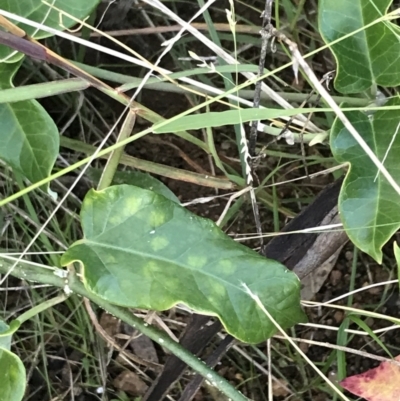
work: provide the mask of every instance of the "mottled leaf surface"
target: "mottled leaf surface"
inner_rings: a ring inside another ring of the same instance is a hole
[[[390,22],[386,21],[377,23],[366,29],[362,30],[331,46],[332,51],[337,61],[337,72],[335,82],[336,89],[342,93],[358,93],[377,85],[386,86],[395,86],[400,84],[400,71],[398,67],[400,60],[400,42],[398,36],[398,27]],[[326,43],[330,43],[365,26],[384,15],[393,0],[319,0],[319,30]]]
[[[228,237],[210,220],[198,217],[176,203],[148,190],[126,185],[120,185],[97,191],[91,190],[85,198],[81,212],[81,221],[85,238],[73,244],[62,257],[63,266],[77,260],[82,263],[84,284],[89,290],[111,302],[118,305],[156,310],[166,310],[179,303],[184,303],[199,313],[218,316],[228,332],[244,342],[257,343],[271,336],[276,330],[274,326],[246,292],[245,284],[257,295],[270,313],[285,328],[306,320],[300,306],[300,282],[296,275],[277,262],[263,257]]]
[[[379,174],[377,168],[340,121],[336,120],[332,128],[331,137],[331,149],[336,160],[340,163],[349,162],[350,167],[343,184],[339,198],[339,209],[342,222],[349,237],[355,245],[381,263],[382,259],[382,247],[400,227],[400,197],[383,176]],[[370,115],[358,111],[346,113],[350,121],[376,155],[382,161],[397,183],[400,183],[400,166],[399,162],[400,146],[400,135],[398,134],[399,114],[398,110],[380,110]],[[399,99],[393,99],[387,105],[400,105]]]
[[[368,401],[398,401],[400,398],[400,366],[390,362],[383,362],[377,367],[369,370],[361,374],[348,377],[339,383],[341,386],[356,396],[362,397]],[[400,358],[399,356],[394,359],[398,362],[400,362]]]

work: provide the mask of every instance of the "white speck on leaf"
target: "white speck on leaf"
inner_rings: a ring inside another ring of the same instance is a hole
[[[67,296],[68,296],[73,293],[72,292],[72,291],[68,285],[67,283],[64,287],[64,291]]]
[[[58,269],[54,271],[53,274],[61,278],[66,278],[68,275],[68,271],[66,270]]]

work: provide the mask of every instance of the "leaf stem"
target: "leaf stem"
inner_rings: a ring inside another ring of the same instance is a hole
[[[72,78],[70,79],[65,79],[57,81],[27,85],[0,90],[0,104],[7,103],[17,102],[25,100],[38,99],[57,95],[86,89],[90,86],[88,82],[80,78]]]
[[[68,297],[65,293],[58,296],[45,301],[33,307],[24,313],[19,316],[18,319],[13,320],[9,324],[9,328],[7,331],[0,333],[0,337],[8,336],[16,332],[19,328],[21,324],[47,309],[65,301]]]
[[[79,295],[87,298],[105,310],[138,330],[145,335],[163,347],[167,349],[183,361],[194,370],[201,375],[233,401],[249,401],[249,399],[242,394],[231,384],[203,362],[169,337],[166,333],[146,323],[141,319],[137,317],[126,308],[110,304],[109,302],[88,291],[72,269],[69,272],[67,279],[60,277],[56,272],[65,270],[58,269],[52,270],[22,262],[20,262],[13,268],[12,275],[25,280],[30,280],[63,288],[67,285],[72,292]],[[7,274],[13,263],[0,256],[0,273]]]

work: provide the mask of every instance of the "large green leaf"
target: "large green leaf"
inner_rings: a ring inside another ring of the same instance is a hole
[[[59,12],[45,4],[40,0],[0,0],[0,8],[28,19],[62,31],[78,24],[70,18],[64,16],[61,18]],[[49,3],[78,19],[83,19],[90,14],[101,0],[51,0]],[[49,33],[44,31],[39,31],[35,28],[15,21],[11,21],[26,31],[31,36],[38,39],[53,36]],[[19,60],[22,56],[6,46],[0,46],[0,60],[4,60],[12,62]]]
[[[18,356],[11,352],[5,349],[0,347],[0,401],[21,401],[24,395],[26,384],[26,375],[24,366]]]
[[[332,128],[331,137],[331,148],[334,156],[339,163],[350,162],[350,167],[343,184],[339,198],[339,210],[344,227],[350,239],[355,245],[381,263],[382,259],[382,247],[400,226],[400,199],[398,194],[381,174],[377,174],[377,168],[340,121],[336,120]],[[397,110],[382,110],[370,115],[360,112],[345,113],[353,125],[391,174],[398,184],[400,182],[400,169],[399,165],[400,143],[400,135],[398,134],[399,114]],[[387,104],[394,105],[400,105],[400,99],[393,99]]]
[[[73,244],[62,257],[61,263],[65,265],[79,260],[83,266],[83,282],[88,289],[112,303],[124,306],[160,310],[166,310],[179,303],[184,303],[198,312],[219,317],[228,332],[244,342],[257,343],[271,336],[277,330],[245,290],[244,283],[255,293],[280,325],[288,327],[306,319],[300,307],[300,282],[296,276],[276,261],[266,259],[250,249],[230,239],[210,220],[198,217],[176,203],[150,191],[127,185],[119,185],[100,191],[90,190],[83,203],[81,216],[84,238]]]
[[[55,124],[43,107],[36,100],[30,100],[4,104],[0,104],[0,122],[1,126],[0,141],[0,158],[16,170],[21,173],[32,182],[36,182],[48,176],[53,166],[59,151],[59,137],[58,130]],[[10,87],[12,78],[19,66],[19,63],[11,64],[3,64],[0,64],[0,88],[2,89]]]
[[[397,27],[389,22],[380,22],[341,41],[331,47],[337,62],[337,75],[335,81],[335,88],[342,93],[355,93],[364,91],[375,85],[388,86],[395,86],[400,84],[400,69],[398,68],[400,60],[400,44]],[[319,29],[326,43],[330,43],[344,36],[369,24],[385,14],[393,0],[319,0]]]

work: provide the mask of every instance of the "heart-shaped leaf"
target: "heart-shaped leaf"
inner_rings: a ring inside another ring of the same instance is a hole
[[[176,203],[150,191],[128,185],[112,186],[100,192],[92,190],[86,195],[80,215],[85,238],[73,244],[62,257],[61,263],[65,265],[79,260],[83,266],[83,278],[86,288],[112,303],[124,306],[160,310],[166,310],[179,303],[184,303],[198,312],[219,317],[228,332],[244,342],[257,343],[271,336],[277,330],[248,294],[244,285],[260,297],[261,301],[282,327],[289,327],[306,319],[300,307],[300,282],[296,275],[277,262],[263,257],[246,247],[235,242],[226,235],[210,220],[198,217]]]
[[[400,42],[398,36],[398,28],[389,21],[380,22],[358,32],[331,46],[332,50],[337,62],[337,73],[335,81],[335,88],[342,93],[354,93],[361,92],[377,85],[386,86],[396,86],[400,84],[400,70],[398,66],[400,59]],[[392,0],[319,0],[319,30],[326,43],[330,43],[367,25],[384,15],[392,2]]]
[[[0,104],[0,120],[1,124],[0,145],[0,159],[2,159],[14,169],[21,173],[32,182],[36,182],[43,179],[49,175],[59,151],[59,136],[57,127],[51,118],[42,106],[36,100],[29,100],[12,103]],[[11,80],[19,66],[19,63],[9,64],[0,64],[0,89],[11,87]]]
[[[78,24],[66,15],[61,15],[59,11],[51,7],[40,0],[18,0],[14,1],[6,0],[0,0],[0,9],[10,12],[28,19],[62,31]],[[53,0],[48,2],[55,7],[74,17],[82,20],[89,15],[101,0],[67,0]],[[16,62],[24,56],[5,46],[0,45],[0,60],[7,60],[7,62]],[[49,32],[41,31],[31,26],[14,21],[12,22],[18,25],[27,32],[27,34],[37,39],[53,36]]]
[[[340,163],[349,162],[350,167],[343,184],[339,198],[339,209],[343,225],[350,239],[355,245],[381,263],[382,259],[382,247],[400,227],[400,197],[385,178],[378,171],[376,166],[365,153],[340,121],[336,120],[332,128],[331,137],[331,149],[336,160]],[[396,182],[400,183],[399,157],[400,143],[398,110],[379,110],[374,114],[368,115],[362,112],[357,111],[346,113],[349,120],[392,175]],[[390,101],[387,105],[400,105],[400,100],[396,98]]]

